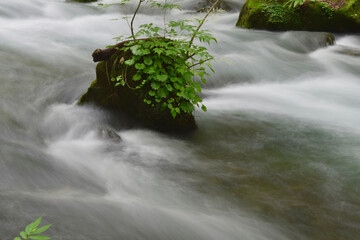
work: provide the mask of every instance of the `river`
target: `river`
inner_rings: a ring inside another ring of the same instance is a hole
[[[116,43],[112,38],[129,32],[126,22],[110,20],[124,16],[125,10],[117,8],[99,8],[96,3],[84,4],[59,0],[0,0],[0,238],[4,240],[13,239],[26,225],[40,216],[44,217],[44,224],[53,223],[47,235],[59,240],[108,240],[112,239],[137,240],[335,240],[360,239],[360,35],[336,35],[336,45],[323,47],[320,40],[324,33],[298,32],[272,32],[240,29],[235,27],[242,1],[227,1],[235,10],[231,12],[218,12],[210,16],[205,28],[212,30],[219,44],[212,44],[209,49],[216,59],[213,63],[216,73],[209,77],[203,95],[208,112],[194,111],[198,128],[193,134],[165,134],[140,127],[95,106],[78,106],[76,102],[95,78],[95,65],[91,57],[92,50]],[[169,17],[200,17],[204,15],[192,11],[200,1],[181,1],[185,12],[174,11]],[[161,24],[163,20],[160,11],[150,10],[140,12],[136,25],[150,21]]]

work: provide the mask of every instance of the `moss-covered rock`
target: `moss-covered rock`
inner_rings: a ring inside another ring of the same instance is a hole
[[[130,52],[119,51],[112,55],[110,59],[106,61],[102,61],[97,64],[96,71],[96,80],[93,81],[87,92],[79,99],[79,104],[94,103],[102,107],[111,109],[125,113],[133,117],[145,126],[162,131],[185,131],[194,130],[196,127],[194,116],[190,113],[186,113],[182,112],[177,115],[175,119],[172,117],[169,110],[162,108],[160,103],[156,103],[152,106],[144,102],[144,99],[149,98],[148,91],[152,87],[148,84],[139,89],[135,89],[139,83],[132,80],[133,76],[136,72],[135,67],[128,67],[123,64],[124,61],[132,57]],[[119,86],[115,87],[115,83],[110,78],[121,75],[122,75],[127,84],[124,86]]]
[[[294,30],[315,31],[340,32],[360,32],[360,0],[333,0],[311,1],[307,1],[301,6],[290,8],[286,5],[287,1],[285,0],[247,0],[242,9],[237,24],[238,27],[279,31]]]

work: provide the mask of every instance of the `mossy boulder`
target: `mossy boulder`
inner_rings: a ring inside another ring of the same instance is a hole
[[[291,8],[286,5],[287,1],[285,0],[247,0],[242,9],[236,26],[247,28],[277,31],[297,30],[304,31],[347,32],[360,32],[360,0],[339,0],[305,1],[303,5]]]
[[[131,53],[122,51],[116,51],[108,60],[99,62],[96,67],[96,80],[93,81],[87,92],[79,99],[79,104],[93,103],[104,108],[110,109],[124,113],[134,118],[143,125],[150,128],[161,131],[175,131],[179,132],[188,131],[196,129],[196,125],[194,117],[191,113],[180,112],[174,119],[167,108],[163,108],[161,103],[157,103],[155,102],[153,106],[144,102],[144,99],[149,98],[148,92],[151,88],[149,83],[138,89],[135,88],[140,84],[139,81],[133,81],[132,78],[136,73],[136,69],[133,67],[128,67],[123,64],[123,62],[132,57]],[[115,82],[110,79],[120,75],[126,80],[126,86],[115,86]]]

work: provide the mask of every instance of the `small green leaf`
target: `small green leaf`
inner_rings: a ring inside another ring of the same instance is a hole
[[[187,113],[191,113],[194,109],[193,103],[192,105],[190,102],[184,102],[180,104],[180,108],[185,112]]]
[[[160,88],[157,90],[157,94],[162,98],[166,98],[168,95],[168,90],[165,88]]]
[[[192,86],[193,84],[193,86],[196,90],[197,91],[201,93],[201,87],[200,83],[196,82],[193,82]]]
[[[154,67],[148,67],[150,68],[145,68],[143,71],[144,73],[149,74],[154,74],[155,72],[155,71]]]
[[[16,237],[12,240],[21,240],[21,238],[20,237]]]
[[[37,220],[32,223],[30,223],[30,224],[26,226],[25,231],[28,235],[39,225],[42,219],[42,217],[39,217]]]
[[[156,90],[160,88],[160,84],[156,82],[152,82],[151,85],[152,88]]]
[[[141,63],[136,63],[135,66],[136,69],[141,70],[145,68],[145,64]]]
[[[46,240],[50,239],[50,237],[39,235],[33,235],[29,236],[29,239],[42,240]]]
[[[130,66],[134,65],[135,61],[133,58],[128,60],[127,59],[124,63],[126,64],[124,65]]]
[[[166,74],[160,74],[162,75],[157,75],[157,80],[161,81],[162,82],[166,81],[168,79],[168,75]]]
[[[41,233],[45,231],[53,225],[51,224],[47,225],[46,225],[39,228],[32,232],[32,234],[37,234]]]
[[[23,231],[21,233],[20,231],[20,236],[25,239],[27,239],[27,233]]]
[[[153,51],[159,55],[161,55],[164,51],[164,49],[160,48],[154,48]]]
[[[188,71],[188,72],[183,73],[183,76],[186,81],[190,82],[192,77],[194,74],[192,72]]]
[[[172,117],[175,119],[177,114],[175,110],[173,109],[172,108],[171,113]]]
[[[171,92],[172,90],[173,92],[173,87],[171,85],[167,84],[166,86],[167,90]]]
[[[156,92],[154,91],[149,91],[149,95],[151,96],[155,96]]]
[[[186,91],[185,89],[186,93],[186,95],[187,95],[189,99],[193,99],[194,98],[196,93],[195,94],[195,89],[192,87],[186,87]]]
[[[141,75],[137,74],[136,73],[133,77],[134,82],[135,81],[139,81],[141,79]]]
[[[153,60],[149,57],[145,58],[144,59],[144,63],[147,65],[151,65],[153,62]]]
[[[181,85],[177,84],[179,83],[174,83],[174,85],[175,89],[180,90],[181,89]]]
[[[201,78],[202,83],[206,85],[207,83],[206,79],[205,78]]]
[[[172,77],[169,79],[173,82],[178,82],[179,80],[180,79],[176,77]]]
[[[130,49],[134,55],[143,55],[143,52],[141,48],[140,49],[140,45],[133,45],[135,46],[130,47]]]
[[[201,109],[205,112],[207,112],[207,109],[205,105],[202,105]]]
[[[143,55],[147,55],[151,53],[149,49],[143,49],[142,53]]]

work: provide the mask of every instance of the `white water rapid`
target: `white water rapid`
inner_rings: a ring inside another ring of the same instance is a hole
[[[323,33],[299,32],[272,32],[239,29],[235,26],[243,0],[225,1],[235,10],[228,12],[218,12],[210,16],[205,28],[212,30],[219,42],[208,47],[216,59],[213,64],[216,71],[209,79],[202,96],[209,112],[195,111],[198,130],[188,135],[163,134],[137,126],[94,106],[78,106],[76,102],[95,78],[95,65],[91,59],[92,50],[116,43],[112,38],[129,32],[126,22],[110,20],[124,16],[126,10],[117,8],[102,9],[95,3],[85,4],[62,0],[0,0],[0,240],[12,240],[26,225],[40,216],[44,217],[44,224],[54,223],[46,235],[58,240],[287,240],[360,240],[360,35],[336,35],[336,45],[320,48]],[[180,1],[186,12],[172,11],[171,18],[192,18],[204,16],[196,11],[201,1],[195,0]],[[161,24],[163,20],[159,10],[140,11],[137,24],[152,22]]]

